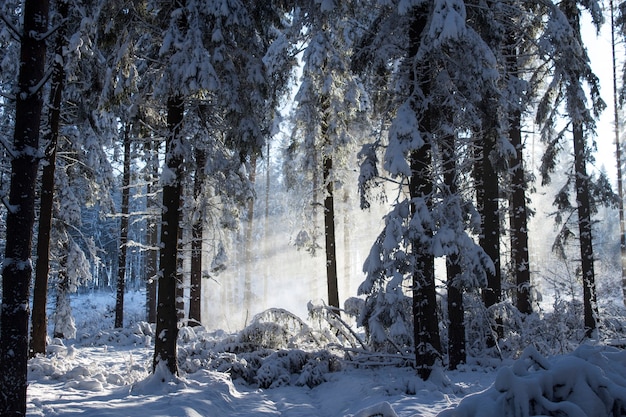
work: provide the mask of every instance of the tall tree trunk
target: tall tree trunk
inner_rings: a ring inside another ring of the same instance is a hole
[[[574,150],[575,160],[575,182],[578,207],[578,218],[581,264],[583,284],[584,325],[586,337],[591,337],[597,326],[598,311],[597,308],[593,252],[592,239],[592,226],[590,210],[589,179],[586,169],[586,163],[587,153],[582,124],[574,122],[573,127]]]
[[[182,139],[180,133],[184,112],[184,101],[182,97],[173,96],[168,99],[167,106],[167,116],[168,136],[166,142],[166,166],[175,176],[163,185],[163,207],[161,231],[160,272],[158,287],[157,315],[155,349],[153,361],[153,371],[160,363],[164,363],[172,374],[176,375],[178,371],[176,346],[178,331],[178,324],[176,303],[178,239],[182,185],[181,177],[182,173],[183,155],[180,154],[179,143]]]
[[[45,163],[42,170],[40,198],[40,207],[37,237],[36,253],[37,257],[33,293],[33,307],[31,321],[31,337],[29,354],[32,358],[37,354],[45,354],[47,334],[47,315],[46,310],[48,294],[48,281],[50,254],[50,238],[52,227],[54,192],[54,183],[56,164],[57,146],[59,133],[60,111],[61,101],[65,78],[65,72],[63,62],[63,48],[65,44],[66,24],[62,23],[56,34],[55,41],[55,55],[59,58],[54,62],[52,71],[50,99],[45,141],[46,145]],[[63,23],[67,17],[69,5],[68,1],[58,1],[58,15]]]
[[[156,248],[158,244],[158,220],[151,215],[148,219],[148,224],[146,232],[146,238],[148,247],[146,265],[146,318],[149,323],[156,323],[156,312],[158,260],[158,251]],[[147,190],[146,204],[149,212],[156,209],[158,206],[156,199],[156,190],[157,186],[151,183],[158,177],[158,146],[153,149],[148,144],[149,159],[148,164],[149,176]]]
[[[196,157],[196,166],[194,180],[194,196],[199,205],[196,209],[199,213],[193,217],[192,224],[191,258],[190,277],[190,291],[188,321],[190,326],[196,326],[201,324],[202,276],[203,242],[204,208],[204,201],[201,197],[203,192],[204,178],[204,170],[206,162],[206,155],[204,150],[200,149],[196,149],[195,153]]]
[[[415,264],[412,276],[412,306],[414,321],[414,335],[416,366],[418,374],[423,380],[428,379],[437,360],[441,355],[442,350],[439,332],[436,297],[434,259],[432,251],[416,240],[411,243]],[[416,209],[415,203],[417,199],[423,199],[430,209],[432,205],[433,182],[432,173],[432,150],[429,136],[431,132],[430,118],[426,116],[421,118],[419,129],[425,142],[422,147],[411,152],[410,157],[411,176],[409,186],[409,191],[411,199],[411,213],[415,215]],[[409,59],[412,82],[416,85],[412,88],[414,95],[420,86],[424,97],[429,97],[430,89],[430,71],[420,71],[419,78],[414,78],[417,71],[414,61],[418,51],[422,36],[429,18],[430,6],[426,4],[413,10],[413,20],[409,29]],[[433,230],[423,230],[427,236],[432,236]]]
[[[499,192],[499,182],[498,173],[492,161],[496,148],[498,122],[497,117],[497,100],[492,97],[484,97],[482,105],[483,122],[482,141],[482,149],[477,163],[475,175],[476,179],[476,191],[477,207],[482,219],[482,231],[478,241],[480,245],[493,262],[495,271],[487,271],[487,287],[482,290],[483,303],[489,309],[501,301],[500,237]],[[492,346],[496,343],[496,339],[503,337],[502,319],[496,318],[492,329],[493,335],[487,338],[488,344]]]
[[[185,285],[184,267],[186,241],[187,237],[183,229],[182,209],[181,211],[181,218],[179,219],[178,236],[178,246],[176,276],[176,304],[177,318],[180,324],[185,322],[185,310],[184,306],[185,302]],[[184,192],[181,187],[181,194],[180,199],[182,205],[183,196]]]
[[[322,157],[323,180],[326,191],[324,201],[325,252],[326,258],[326,271],[327,283],[328,305],[338,313],[340,307],[338,289],[338,278],[336,248],[335,223],[334,190],[333,165],[332,146],[329,130],[329,100],[328,96],[323,96],[321,108],[322,115],[321,130],[321,134],[324,145],[324,149]]]
[[[516,307],[522,314],[532,314],[532,308],[530,291],[531,287],[528,242],[528,232],[527,219],[528,213],[526,203],[526,191],[527,187],[523,162],[523,145],[521,139],[521,114],[517,111],[510,118],[511,127],[509,133],[510,142],[516,149],[516,156],[513,162],[512,175],[512,189],[510,214],[511,234],[511,258],[516,280],[517,295],[516,300]]]
[[[74,336],[74,324],[71,310],[70,297],[70,286],[67,261],[70,247],[69,237],[64,229],[63,233],[65,236],[60,244],[59,268],[56,292],[53,337],[61,339],[70,338]]]
[[[466,362],[466,345],[463,296],[463,289],[460,282],[460,277],[462,272],[458,254],[451,254],[446,257],[447,289],[447,304],[449,324],[448,337],[448,356],[450,369],[456,369],[458,365]],[[448,191],[447,197],[453,199],[457,198],[458,188],[456,179],[457,175],[455,141],[455,135],[447,135],[442,141],[443,176],[445,185]],[[462,223],[463,219],[451,219]]]
[[[49,2],[45,0],[26,0],[23,4],[23,29],[22,33],[13,143],[13,156],[11,162],[11,180],[6,221],[6,242],[2,273],[2,299],[0,325],[0,408],[2,416],[26,416],[29,302],[32,268],[31,255],[35,208],[35,190],[37,181],[39,141],[39,130],[42,108],[41,84],[44,76],[46,52],[45,34],[48,30]]]
[[[249,314],[252,308],[253,295],[252,286],[252,266],[254,258],[253,253],[253,240],[254,218],[254,198],[247,201],[247,219],[244,232],[244,284],[244,308],[247,314]],[[256,180],[257,156],[253,154],[250,159],[250,167],[249,178],[250,184],[254,187]]]
[[[584,326],[586,337],[592,337],[597,327],[598,312],[597,308],[592,238],[592,228],[590,204],[589,177],[586,170],[586,163],[588,156],[588,149],[586,143],[583,124],[581,116],[572,114],[572,125],[574,156],[574,169],[578,218],[579,234],[583,288]],[[560,6],[568,20],[578,40],[582,43],[580,36],[580,17],[577,1],[573,0],[562,1]],[[570,97],[579,93],[579,83],[583,74],[574,72],[572,76],[576,84],[567,86]],[[568,103],[568,107],[585,106],[584,102],[579,103]]]
[[[126,123],[124,127],[123,140],[124,144],[122,190],[122,198],[121,207],[119,251],[118,258],[117,290],[116,297],[114,328],[123,328],[124,304],[125,285],[126,275],[126,267],[129,215],[130,185],[131,152],[130,123]]]
[[[528,242],[528,231],[527,220],[528,212],[526,204],[526,192],[527,186],[523,158],[523,154],[521,110],[515,102],[509,110],[509,140],[516,150],[515,156],[511,163],[511,174],[512,194],[510,199],[511,253],[512,265],[516,280],[516,288],[517,292],[516,303],[517,310],[524,314],[532,314],[532,308],[530,292],[531,287]],[[506,71],[511,84],[519,78],[518,55],[516,46],[517,38],[515,34],[511,32],[507,38],[507,46]]]
[[[264,236],[263,240],[265,253],[268,254],[269,242],[269,234],[268,232],[269,228],[270,206],[271,180],[271,173],[270,140],[267,140],[266,147],[266,169],[265,176],[266,174],[265,183],[265,202],[264,223],[263,230]],[[269,280],[269,263],[265,262],[265,266],[263,280],[263,301],[267,300],[268,296]]]
[[[623,301],[626,306],[626,225],[624,213],[624,196],[622,172],[622,151],[620,137],[620,126],[618,110],[619,106],[618,99],[616,53],[614,6],[613,0],[609,1],[611,24],[612,67],[613,74],[613,102],[614,130],[616,150],[617,186],[619,198],[619,203],[618,207],[619,211],[620,233],[620,248],[622,287]]]

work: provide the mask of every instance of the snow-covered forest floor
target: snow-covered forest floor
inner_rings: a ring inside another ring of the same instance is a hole
[[[384,416],[436,416],[471,394],[486,391],[467,401],[455,416],[504,416],[503,410],[509,405],[512,415],[620,416],[626,414],[626,353],[618,348],[586,345],[568,355],[545,358],[530,346],[517,361],[507,360],[493,362],[495,367],[472,362],[455,371],[438,372],[427,382],[421,381],[410,366],[378,365],[394,361],[360,355],[357,351],[334,348],[330,342],[333,336],[314,323],[301,321],[279,309],[254,322],[237,334],[183,327],[179,336],[180,378],[173,380],[166,372],[151,374],[154,335],[152,328],[143,322],[144,296],[140,291],[127,294],[127,328],[112,330],[114,294],[106,292],[73,295],[72,302],[78,330],[76,339],[51,341],[47,356],[34,358],[29,363],[28,416],[190,416],[354,416],[365,417]]]

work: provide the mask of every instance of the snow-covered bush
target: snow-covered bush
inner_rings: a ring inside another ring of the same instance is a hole
[[[279,349],[297,346],[309,345],[320,346],[319,342],[308,325],[298,317],[287,310],[276,308],[263,311],[255,316],[250,324],[240,332],[238,340],[239,344],[243,345],[244,349],[253,350],[260,348]]]
[[[492,387],[482,393],[465,398],[456,408],[442,412],[439,417],[501,416],[508,417],[553,416],[586,417],[614,417],[626,415],[626,351],[611,348],[583,345],[571,354],[546,359],[533,347],[528,347],[513,365],[500,370]]]
[[[264,388],[275,388],[286,385],[293,385],[315,387],[326,380],[326,374],[340,370],[340,359],[325,349],[320,349],[324,330],[315,331],[294,314],[282,309],[270,309],[255,316],[250,325],[236,335],[230,336],[219,333],[207,333],[201,330],[192,332],[183,331],[179,339],[179,370],[189,373],[194,373],[202,369],[207,369],[229,374],[234,381],[238,379],[248,384]]]

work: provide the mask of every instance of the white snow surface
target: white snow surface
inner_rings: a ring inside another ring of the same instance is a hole
[[[222,331],[207,332],[198,327],[181,329],[179,336],[180,377],[174,377],[162,368],[151,374],[154,328],[141,320],[143,316],[143,293],[127,293],[126,328],[112,330],[114,295],[110,292],[72,295],[72,306],[76,318],[77,334],[75,339],[50,341],[48,354],[29,360],[28,416],[158,416],[216,417],[220,416],[290,416],[294,417],[333,416],[371,417],[446,416],[528,416],[549,409],[564,411],[572,416],[601,416],[600,410],[618,410],[626,405],[626,355],[620,349],[601,347],[582,347],[572,354],[555,358],[544,358],[530,347],[517,361],[499,366],[499,370],[481,365],[466,365],[455,371],[435,371],[428,382],[421,381],[411,367],[356,365],[342,355],[332,356],[332,349],[322,348],[315,354],[288,347],[260,352],[225,352],[225,347],[240,346],[259,330],[272,329],[272,322],[259,323],[237,334],[228,334]],[[254,377],[246,373],[253,361],[261,361]],[[548,408],[541,410],[528,407],[528,398]],[[303,323],[294,319],[294,327]]]

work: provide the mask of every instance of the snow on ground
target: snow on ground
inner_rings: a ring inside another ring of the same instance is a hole
[[[153,349],[153,328],[142,322],[143,295],[133,292],[127,298],[129,324],[123,329],[111,330],[113,294],[76,295],[72,301],[78,329],[76,340],[52,340],[47,355],[29,361],[28,416],[152,416],[220,417],[225,416],[348,417],[434,416],[466,399],[456,411],[448,411],[446,416],[521,416],[538,414],[549,415],[546,410],[569,410],[570,416],[622,415],[626,407],[626,357],[621,350],[585,346],[571,355],[548,360],[529,348],[517,362],[498,371],[467,365],[457,371],[435,374],[428,383],[421,381],[410,367],[394,366],[359,367],[324,349],[317,352],[292,348],[246,350],[255,329],[272,329],[271,324],[259,324],[247,332],[231,335],[221,332],[206,332],[198,328],[182,330],[180,338],[181,377],[173,378],[166,372],[150,373]],[[543,409],[528,407],[529,400],[544,405]],[[595,412],[613,407],[614,414]],[[583,413],[587,409],[597,410],[590,414]],[[514,406],[507,415],[507,404]]]

